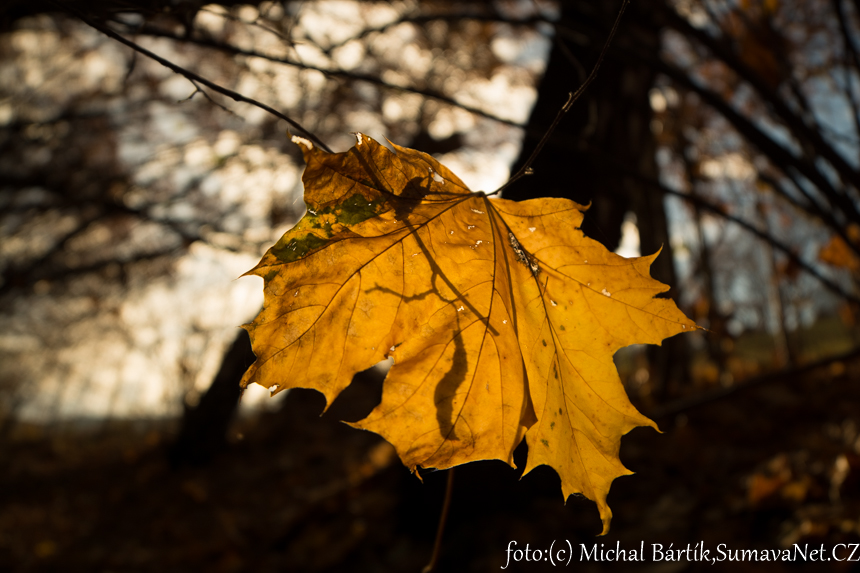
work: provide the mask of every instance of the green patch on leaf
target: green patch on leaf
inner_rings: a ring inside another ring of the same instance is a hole
[[[359,193],[355,193],[335,208],[331,210],[336,216],[338,222],[348,226],[355,225],[378,215],[378,208],[383,201],[380,199],[369,201]]]
[[[309,216],[308,224],[312,228],[319,229],[323,230],[327,237],[331,237],[333,234],[332,227],[332,223],[329,221],[321,221],[321,217],[317,216]]]
[[[309,252],[325,245],[329,241],[311,233],[307,233],[303,238],[294,238],[285,243],[286,236],[281,238],[272,248],[271,251],[278,259],[286,263],[292,262],[302,258]]]

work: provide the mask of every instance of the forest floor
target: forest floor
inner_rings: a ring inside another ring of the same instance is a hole
[[[323,399],[312,391],[295,391],[288,396],[281,411],[239,422],[230,448],[205,467],[171,468],[165,455],[171,428],[117,424],[96,433],[64,432],[49,439],[18,432],[18,438],[3,445],[0,479],[0,571],[196,571],[419,572],[430,557],[448,472],[422,472],[423,483],[400,464],[391,447],[374,435],[337,422],[367,410],[373,392],[357,392],[341,398],[320,418]],[[551,562],[508,562],[507,549],[574,547],[571,568],[578,571],[627,570],[657,572],[690,571],[860,571],[860,561],[835,561],[850,554],[837,544],[860,543],[860,357],[850,358],[759,384],[695,406],[689,403],[657,418],[662,434],[641,427],[622,439],[621,460],[637,474],[615,481],[608,501],[614,513],[611,532],[603,538],[596,506],[582,497],[563,502],[557,475],[545,466],[524,477],[501,462],[472,463],[456,469],[451,510],[437,571],[539,571],[558,570]],[[717,548],[768,550],[823,546],[829,562],[700,562],[693,552],[678,561],[654,560],[653,543],[678,550],[699,544],[719,559]],[[646,549],[643,563],[581,562],[581,543],[588,549]],[[526,452],[522,446],[515,457],[522,469]]]

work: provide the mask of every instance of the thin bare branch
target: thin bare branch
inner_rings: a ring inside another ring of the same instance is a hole
[[[315,135],[297,122],[284,114],[265,104],[219,85],[152,52],[112,30],[108,27],[93,20],[77,10],[69,6],[62,6],[51,0],[49,1],[60,9],[66,9],[88,25],[139,53],[152,59],[176,73],[185,77],[193,82],[197,82],[238,102],[246,103],[256,106],[285,121],[301,132],[327,152],[331,152],[330,148]]]
[[[262,23],[261,22],[259,17],[253,21],[246,21],[228,12],[213,10],[204,6],[199,12],[205,12],[238,23],[256,27],[281,39],[290,44],[292,44],[292,40],[281,32]]]
[[[751,223],[724,211],[721,207],[702,198],[669,188],[657,181],[631,172],[625,169],[628,175],[633,177],[659,192],[664,194],[678,197],[700,208],[737,225],[770,244],[774,248],[784,254],[790,261],[815,278],[830,291],[848,301],[860,304],[860,297],[846,290],[841,286],[821,273],[818,269],[801,259],[791,247]]]
[[[850,248],[860,255],[860,246],[850,239],[845,226],[839,223],[833,216],[832,212],[820,208],[816,203],[812,201],[809,195],[796,180],[792,178],[790,174],[785,174],[795,187],[810,203],[805,204],[800,202],[789,193],[777,179],[759,171],[756,176],[760,181],[768,186],[780,197],[794,207],[808,216],[810,215],[816,218],[844,240]]]
[[[198,92],[212,104],[230,114],[238,117],[238,114],[215,100],[193,80],[189,79],[188,81],[194,86],[195,90],[188,96],[182,100],[180,100],[176,103],[182,103],[186,101],[190,101]]]
[[[853,64],[855,73],[860,73],[860,54],[852,38],[848,25],[847,17],[841,0],[832,0],[832,2],[839,24],[843,42],[845,55],[844,74],[845,91],[846,97],[851,104],[853,117],[858,136],[860,136],[860,105],[854,92],[847,63],[849,59]]]
[[[802,147],[815,149],[817,154],[828,161],[844,181],[860,189],[860,172],[851,166],[839,152],[826,142],[820,133],[807,126],[790,108],[783,99],[770,88],[759,75],[750,68],[734,53],[727,48],[716,39],[705,32],[692,26],[687,20],[670,9],[665,11],[669,25],[685,36],[694,39],[709,50],[712,54],[725,63],[746,82],[755,89],[774,113],[801,143]],[[838,200],[842,209],[860,219],[860,215],[845,195],[836,192],[843,197]],[[829,184],[823,187],[833,189]]]
[[[722,98],[719,94],[691,79],[687,73],[674,65],[661,61],[652,61],[658,70],[680,85],[698,94],[704,102],[711,106],[719,113],[743,136],[753,145],[779,165],[788,166],[815,185],[822,194],[830,203],[831,208],[839,208],[848,220],[860,222],[860,211],[847,194],[836,189],[832,184],[819,170],[809,157],[795,155],[758,127],[753,121],[742,114]],[[632,51],[627,53],[631,57],[645,57]]]
[[[595,78],[620,24],[622,17],[630,1],[624,0],[620,8],[616,19],[596,62],[589,75],[576,91],[568,94],[568,99],[562,107],[532,153],[516,174],[511,177],[506,183],[488,195],[496,195],[523,177],[534,173],[531,166],[538,156],[562,119],[571,108],[573,104],[591,84]]]
[[[339,69],[331,69],[304,63],[296,60],[272,55],[252,50],[242,49],[227,43],[210,38],[202,37],[187,38],[156,27],[145,25],[134,31],[139,34],[170,39],[180,42],[190,43],[201,46],[213,48],[228,54],[259,58],[276,63],[298,68],[318,71],[329,77],[370,83],[391,90],[420,95],[464,110],[479,116],[508,125],[523,128],[522,124],[508,119],[502,118],[477,108],[459,102],[450,97],[436,91],[406,86],[400,86],[388,83],[378,77]]]

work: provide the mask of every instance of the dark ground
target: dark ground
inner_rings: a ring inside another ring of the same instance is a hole
[[[172,469],[165,459],[169,432],[116,426],[84,437],[65,432],[62,440],[24,437],[4,446],[0,490],[0,568],[4,571],[201,571],[418,572],[429,559],[447,472],[424,472],[424,484],[403,467],[383,440],[335,421],[338,415],[355,418],[373,399],[358,392],[341,397],[321,419],[322,397],[311,391],[296,391],[287,398],[283,411],[243,424],[242,437],[207,467]],[[860,543],[860,360],[853,358],[737,392],[731,396],[657,420],[664,433],[639,428],[622,440],[621,460],[638,474],[616,480],[608,499],[615,515],[610,534],[601,538],[598,513],[592,501],[572,498],[564,506],[555,472],[543,467],[519,481],[519,473],[498,462],[475,463],[457,468],[452,508],[438,571],[499,571],[506,562],[506,548],[513,539],[522,550],[572,543],[577,553],[569,567],[523,561],[511,564],[505,571],[603,570],[670,571],[860,571],[860,562],[794,563],[742,563],[652,562],[651,543],[680,548],[702,541],[713,557],[721,542],[731,549],[778,549],[797,544],[824,545],[828,558],[837,543]],[[579,563],[580,543],[614,548],[618,541],[627,550],[646,544],[646,563]],[[521,468],[525,450],[517,452]]]

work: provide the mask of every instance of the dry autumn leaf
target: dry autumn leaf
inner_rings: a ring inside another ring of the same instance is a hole
[[[629,473],[618,458],[621,436],[637,426],[657,426],[631,406],[611,358],[617,349],[635,343],[659,343],[665,338],[696,327],[670,300],[653,297],[669,288],[648,276],[655,255],[628,260],[610,252],[578,230],[586,208],[564,198],[515,202],[471,192],[453,173],[427,154],[395,145],[396,153],[357,133],[357,144],[345,153],[329,154],[298,137],[307,166],[303,177],[308,214],[267,252],[251,273],[265,280],[265,307],[247,328],[257,358],[241,384],[258,383],[275,392],[297,387],[317,389],[330,404],[351,382],[353,375],[391,356],[394,362],[384,383],[381,403],[365,419],[353,425],[380,434],[394,446],[406,467],[447,468],[475,460],[499,459],[513,466],[513,451],[525,436],[529,449],[526,473],[544,463],[559,472],[564,498],[578,492],[597,502],[606,534],[612,514],[605,501],[612,480]]]
[[[833,235],[826,245],[819,250],[819,259],[824,262],[838,268],[845,268],[849,270],[853,273],[860,273],[860,259],[853,253],[851,248],[841,236]],[[852,234],[857,237],[858,233],[857,225],[848,227],[849,238]]]

